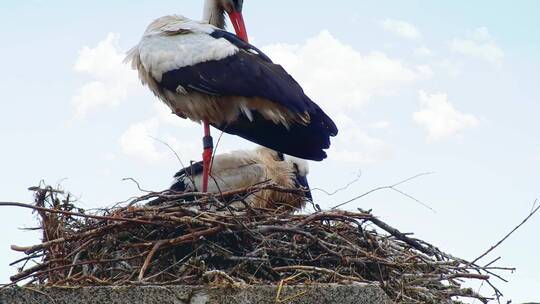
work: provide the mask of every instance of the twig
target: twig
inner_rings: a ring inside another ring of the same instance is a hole
[[[162,140],[155,137],[149,135],[149,137],[158,142],[166,146],[175,156],[182,168],[185,169],[185,167],[178,153],[166,142]]]
[[[484,257],[496,248],[501,244],[511,235],[519,228],[524,224],[539,210],[540,210],[540,205],[533,209],[530,213],[526,218],[522,220],[522,222],[515,227],[499,241],[494,245],[489,248],[488,250],[472,261],[472,264],[474,264],[478,261]],[[533,206],[535,206],[538,200],[534,200]]]
[[[122,178],[122,181],[131,181],[136,184],[137,187],[139,191],[150,193],[151,193],[154,191],[146,190],[142,188],[141,187],[139,182],[133,178],[129,177],[126,178]]]
[[[352,185],[360,180],[362,176],[362,173],[360,169],[359,171],[354,179],[349,182],[344,186],[336,189],[333,191],[328,191],[324,189],[320,188],[311,188],[311,191],[320,191],[324,193],[329,196],[335,195],[335,194],[339,192],[347,189]]]
[[[396,190],[395,187],[396,187],[410,181],[423,176],[434,174],[434,172],[427,172],[425,173],[421,173],[408,178],[392,185],[379,187],[375,188],[355,197],[337,205],[331,208],[333,210],[343,206],[354,201],[355,201],[372,193],[375,192],[386,189],[390,189],[398,192],[402,194],[405,194],[399,190]],[[433,212],[433,209],[409,195],[406,195],[406,197],[411,198],[432,210]]]
[[[28,204],[21,203],[15,202],[0,202],[0,207],[4,206],[19,207],[27,208],[50,213],[55,213],[74,216],[88,218],[98,219],[110,221],[114,221],[131,222],[141,224],[155,225],[157,223],[148,221],[130,218],[113,217],[107,216],[91,215],[75,212],[66,211],[57,209],[51,209]]]
[[[389,233],[396,238],[406,243],[412,247],[424,253],[429,255],[433,255],[434,253],[432,249],[421,245],[420,243],[408,237],[396,229],[376,218],[372,217],[373,218],[369,218],[369,221]],[[365,213],[366,211],[359,209],[358,210]]]

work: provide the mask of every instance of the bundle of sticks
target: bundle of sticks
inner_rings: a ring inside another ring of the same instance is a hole
[[[475,298],[485,303],[491,299],[465,287],[470,280],[485,282],[492,286],[496,298],[499,292],[490,282],[496,271],[506,268],[478,265],[445,253],[430,244],[400,232],[376,217],[369,211],[320,210],[309,214],[293,214],[276,210],[255,209],[248,206],[239,210],[230,207],[231,200],[240,201],[263,190],[271,188],[276,191],[301,191],[280,188],[266,182],[249,188],[218,195],[194,193],[151,192],[113,207],[89,212],[78,208],[69,193],[45,186],[31,188],[35,193],[35,204],[13,204],[20,207],[32,208],[39,216],[43,236],[42,243],[26,247],[12,246],[13,250],[25,253],[24,257],[14,262],[19,268],[19,272],[11,277],[12,284],[25,284],[45,286],[214,284],[227,284],[238,286],[245,284],[301,284],[324,283],[356,284],[361,283],[377,284],[397,303],[458,303],[462,297]],[[158,199],[160,204],[147,204]]]

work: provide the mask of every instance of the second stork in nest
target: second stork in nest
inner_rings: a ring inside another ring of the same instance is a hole
[[[240,150],[214,156],[210,176],[208,191],[212,193],[221,193],[250,187],[254,185],[261,184],[268,181],[284,189],[299,190],[298,192],[280,191],[272,189],[266,189],[246,196],[245,201],[250,207],[296,211],[302,209],[312,198],[307,178],[309,169],[307,161],[280,153],[266,148],[262,147],[253,150]],[[198,192],[202,186],[202,163],[199,162],[181,170],[174,176],[175,180],[170,189],[176,192]],[[235,207],[242,207],[241,203],[234,203]]]

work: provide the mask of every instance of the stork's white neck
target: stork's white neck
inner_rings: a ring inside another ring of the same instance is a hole
[[[203,17],[203,21],[208,23],[219,28],[224,29],[225,27],[225,12],[218,3],[218,0],[205,0]]]

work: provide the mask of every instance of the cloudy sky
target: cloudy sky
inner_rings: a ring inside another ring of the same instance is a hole
[[[462,258],[475,259],[529,214],[534,199],[540,196],[538,177],[540,170],[540,94],[539,90],[540,52],[540,6],[539,2],[467,1],[436,2],[416,1],[271,1],[246,0],[244,14],[251,41],[284,67],[298,80],[308,94],[334,118],[340,129],[326,161],[311,164],[310,182],[319,205],[328,208],[378,186],[388,185],[421,172],[436,172],[402,185],[400,189],[429,205],[435,212],[395,192],[379,192],[348,204],[345,208],[372,208],[374,213],[401,230],[411,232]],[[177,13],[197,19],[201,16],[202,1],[106,1],[11,1],[0,3],[2,73],[0,77],[0,142],[0,201],[30,202],[32,196],[25,188],[43,181],[61,185],[75,194],[84,208],[109,205],[139,193],[133,183],[122,181],[125,176],[137,179],[144,188],[159,190],[168,186],[172,174],[180,167],[174,155],[158,139],[171,145],[185,162],[199,159],[201,127],[173,116],[139,83],[135,73],[122,63],[125,52],[136,43],[150,20],[166,14]],[[487,262],[501,255],[500,265],[516,267],[516,272],[503,275],[511,282],[494,281],[513,302],[540,300],[537,289],[540,284],[539,242],[540,218],[534,218],[483,261]],[[5,281],[17,270],[6,265],[19,256],[9,251],[9,244],[27,245],[37,242],[37,234],[16,229],[35,225],[35,218],[29,211],[3,208],[0,213],[3,232],[0,236],[0,280]],[[218,148],[221,152],[254,146],[246,141],[225,134]],[[326,195],[360,176],[356,183],[332,195]]]

